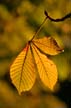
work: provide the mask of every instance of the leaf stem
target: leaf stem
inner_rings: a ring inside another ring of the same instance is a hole
[[[42,23],[33,36],[31,40],[31,42],[34,38],[35,37],[38,35],[42,28],[47,19],[47,16]]]

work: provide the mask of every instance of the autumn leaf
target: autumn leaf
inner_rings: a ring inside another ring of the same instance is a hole
[[[38,72],[41,80],[44,84],[44,85],[48,87],[52,90],[53,90],[53,88],[57,81],[58,76],[57,71],[56,65],[50,60],[46,57],[48,56],[46,56],[40,52],[37,48],[38,47],[33,46],[35,45],[33,43],[31,46],[35,60]]]
[[[10,70],[10,74],[12,81],[12,82],[16,87],[20,95],[21,93],[21,92],[25,91],[29,91],[32,87],[34,84],[36,77],[37,73],[36,75],[36,68],[37,68],[38,73],[41,80],[44,84],[46,86],[52,90],[53,90],[54,87],[57,81],[58,76],[57,71],[56,65],[52,62],[54,61],[49,60],[45,54],[46,53],[52,55],[54,55],[60,53],[62,50],[61,49],[58,45],[56,41],[51,37],[43,37],[45,38],[37,39],[33,39],[30,41],[28,43],[22,52],[20,53],[11,66]],[[42,52],[40,51],[41,49],[42,51]],[[36,63],[36,67],[35,66]]]
[[[40,39],[33,39],[33,42],[35,46],[45,53],[51,55],[55,55],[63,51],[63,49],[61,49],[53,37],[44,37]]]
[[[13,63],[10,68],[10,76],[12,80],[12,82],[16,87],[19,93],[20,95],[22,91],[27,91],[31,89],[35,81],[36,76],[35,73],[35,69],[32,55],[30,49],[30,45],[29,47],[27,43],[26,48],[24,48],[24,49],[18,56]]]

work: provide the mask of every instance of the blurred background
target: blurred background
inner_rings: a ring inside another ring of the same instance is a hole
[[[35,32],[43,21],[45,17],[44,10],[46,10],[52,18],[60,18],[71,12],[71,0],[26,0],[0,0],[0,108],[45,108],[71,108],[71,20],[70,18],[62,22],[56,23],[48,20],[41,31],[38,36],[40,38],[44,36],[51,36],[55,38],[59,44],[60,46],[64,48],[64,52],[55,56],[51,57],[51,58],[55,63],[57,67],[59,77],[58,82],[55,87],[55,90],[52,94],[52,92],[47,89],[49,88],[44,87],[39,80],[38,80],[30,91],[23,93],[20,97],[16,89],[12,83],[11,84],[10,73],[10,66],[15,58],[24,47],[28,41],[29,40],[31,39]]]

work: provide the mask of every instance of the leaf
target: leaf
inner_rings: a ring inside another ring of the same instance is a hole
[[[15,60],[10,69],[10,76],[12,80],[12,82],[16,87],[19,93],[20,95],[21,93],[21,92],[30,90],[32,87],[35,81],[36,75],[35,77],[35,72],[33,58],[31,54],[30,47],[31,46],[26,45],[26,49],[25,47],[24,49],[18,56]]]
[[[12,65],[10,69],[10,75],[13,83],[16,87],[20,95],[21,93],[21,92],[25,91],[29,91],[32,87],[34,84],[36,76],[35,70],[36,70],[35,64],[36,64],[39,75],[41,80],[45,85],[46,86],[50,88],[52,91],[53,89],[55,84],[56,84],[58,76],[57,71],[56,65],[50,60],[49,60],[45,54],[45,53],[47,54],[54,55],[60,53],[62,51],[54,39],[50,37],[46,38],[48,37],[45,37],[41,39],[36,39],[36,40],[34,39],[28,42],[28,43],[24,49],[18,56]],[[34,61],[35,59],[35,63]]]
[[[56,41],[51,37],[44,37],[40,39],[35,39],[32,41],[34,45],[42,51],[44,51],[42,52],[50,55],[55,55],[63,51],[58,45]]]
[[[45,85],[46,86],[52,90],[53,90],[53,88],[57,81],[58,76],[57,71],[56,65],[50,60],[46,57],[48,56],[46,56],[39,51],[35,46],[33,43],[31,46],[35,60],[37,67],[38,72],[41,80]]]

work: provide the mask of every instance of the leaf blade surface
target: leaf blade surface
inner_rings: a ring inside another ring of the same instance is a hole
[[[20,53],[11,66],[10,71],[10,76],[12,80],[12,82],[16,87],[19,93],[20,95],[21,93],[21,92],[30,90],[32,87],[35,81],[36,76],[35,73],[35,67],[32,55],[30,50],[30,46],[26,45],[26,49],[25,47],[24,50]]]
[[[59,46],[54,38],[50,37],[42,37],[44,38],[37,39],[33,39],[33,41],[32,41],[34,45],[38,48],[44,53],[51,55],[55,55],[63,51]]]
[[[42,54],[34,45],[33,43],[32,48],[32,49],[34,56],[37,67],[38,72],[41,80],[45,86],[46,86],[52,90],[53,90],[54,87],[57,81],[58,76],[57,71],[56,64],[55,66],[54,62],[47,58],[46,55]]]

